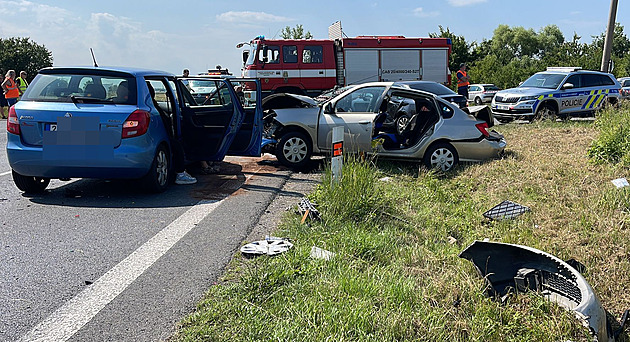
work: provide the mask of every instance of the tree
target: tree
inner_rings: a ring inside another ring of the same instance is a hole
[[[450,60],[449,63],[449,68],[452,72],[458,70],[461,63],[470,63],[472,59],[471,51],[474,45],[467,43],[464,37],[456,35],[447,27],[445,31],[441,24],[439,27],[439,32],[435,33],[429,33],[429,37],[434,38],[450,38],[452,43]]]
[[[2,77],[9,70],[14,70],[18,73],[23,70],[26,71],[30,78],[34,77],[41,68],[52,66],[53,59],[52,54],[44,45],[40,45],[31,40],[27,37],[13,37],[5,39],[0,38],[0,68],[2,68]]]
[[[313,37],[309,30],[305,34],[304,32],[303,25],[299,24],[294,28],[290,28],[292,27],[286,26],[281,32],[281,37],[284,39],[312,39]]]

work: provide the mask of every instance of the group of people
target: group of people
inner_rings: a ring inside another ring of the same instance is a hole
[[[0,117],[5,120],[8,116],[8,111],[11,106],[15,104],[25,91],[28,86],[27,75],[25,71],[20,71],[20,76],[16,78],[16,74],[15,70],[9,70],[6,74],[4,79],[1,84],[2,92],[0,98]]]

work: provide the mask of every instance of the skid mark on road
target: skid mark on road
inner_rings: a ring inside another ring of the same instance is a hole
[[[153,237],[88,287],[62,306],[41,322],[19,340],[22,342],[31,341],[67,341],[109,303],[121,293],[200,222],[220,205],[223,201],[200,201]]]

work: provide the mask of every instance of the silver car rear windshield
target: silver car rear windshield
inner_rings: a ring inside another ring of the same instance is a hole
[[[94,75],[60,74],[39,74],[28,87],[21,100],[25,101],[46,102],[64,102],[87,103],[118,104],[126,104],[135,105],[137,102],[137,95],[135,79],[123,77]]]
[[[540,74],[535,74],[526,80],[520,87],[530,87],[552,89],[556,89],[562,81],[566,76],[565,74],[560,74],[538,73]]]

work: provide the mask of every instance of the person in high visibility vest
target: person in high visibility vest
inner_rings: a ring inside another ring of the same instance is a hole
[[[21,71],[20,74],[20,78],[19,76],[16,80],[16,84],[17,83],[20,96],[21,97],[25,91],[28,86],[28,83],[26,79],[27,78],[27,74],[26,71]]]
[[[1,85],[2,88],[9,107],[10,107],[16,103],[20,94],[18,87],[14,79],[16,74],[15,70],[9,70],[7,73],[4,81]]]
[[[466,71],[467,67],[466,63],[462,63],[461,65],[460,63],[460,68],[457,72],[456,77],[457,75],[458,84],[457,82],[458,90],[458,94],[463,95],[468,101],[468,88],[470,84],[469,79],[469,78]]]

